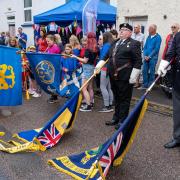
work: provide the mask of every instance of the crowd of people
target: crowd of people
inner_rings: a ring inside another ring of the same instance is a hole
[[[141,31],[141,26],[137,24],[133,27],[127,23],[124,23],[119,26],[119,32],[114,29],[104,33],[98,37],[92,32],[89,33],[80,40],[73,34],[69,39],[69,43],[64,45],[59,34],[48,34],[44,28],[40,28],[40,37],[34,41],[36,46],[26,47],[27,40],[27,36],[23,31],[21,27],[18,28],[18,35],[15,37],[10,37],[11,34],[2,32],[0,38],[0,45],[2,45],[24,49],[30,51],[35,51],[53,54],[60,54],[64,53],[70,57],[64,64],[64,67],[67,62],[81,65],[83,69],[82,80],[83,78],[82,85],[86,83],[91,76],[95,73],[96,84],[97,88],[100,88],[103,99],[103,107],[98,112],[110,112],[114,111],[114,113],[111,121],[107,121],[105,125],[115,125],[115,129],[118,129],[128,115],[133,88],[144,89],[148,89],[155,79],[155,70],[158,60],[159,52],[162,40],[160,35],[157,32],[157,25],[153,24],[149,26],[148,30],[149,34],[146,40],[144,35]],[[82,88],[83,100],[79,111],[86,112],[92,111],[94,104],[94,87],[95,81],[92,79]],[[171,32],[166,39],[166,45],[163,54],[162,59],[166,59],[170,60],[175,57],[176,50],[176,45],[173,39],[178,32],[180,27],[178,23],[176,23],[171,26]],[[35,80],[32,72],[30,71],[28,78],[30,83],[28,91],[35,97],[41,97],[41,92]],[[178,140],[174,141],[171,141],[170,144],[165,145],[166,148],[174,147],[180,144],[179,123],[178,116],[174,114],[174,123],[176,127],[174,129],[174,137]],[[54,103],[58,100],[58,96],[52,93],[48,103]],[[179,108],[179,95],[176,90],[173,97],[175,103]],[[97,69],[101,66],[102,62],[106,61],[108,58],[109,62],[100,70],[100,75],[98,75]],[[143,81],[139,82],[142,76]],[[171,49],[174,44],[174,50]],[[179,111],[176,107],[175,111]],[[173,113],[178,114],[178,112]]]
[[[98,61],[102,59],[109,50],[114,42],[118,39],[120,35],[117,30],[113,29],[108,32],[106,32],[98,37],[93,33],[90,33],[86,36],[79,40],[75,35],[71,35],[69,39],[69,44],[62,44],[61,38],[59,34],[47,34],[47,33],[44,27],[40,28],[40,34],[39,38],[35,38],[35,42],[34,45],[27,48],[26,45],[28,36],[23,31],[22,27],[18,27],[18,33],[15,37],[11,37],[9,32],[2,32],[0,38],[0,45],[19,48],[29,51],[36,51],[44,53],[57,54],[68,53],[73,54],[72,58],[76,59],[82,64],[83,70],[83,84],[91,77],[94,72],[94,68]],[[157,26],[153,24],[149,26],[149,35],[145,41],[145,36],[141,31],[141,27],[138,23],[133,28],[131,35],[131,38],[140,42],[141,46],[142,61],[141,72],[137,79],[136,83],[134,85],[135,88],[142,89],[147,89],[155,79],[155,68],[158,61],[158,56],[161,43],[161,36],[157,32]],[[103,99],[103,107],[98,112],[112,112],[113,110],[112,105],[114,104],[113,95],[110,82],[108,69],[106,64],[101,70],[100,75],[97,75],[95,79],[95,84],[93,78],[82,90],[84,98],[80,111],[91,111],[94,104],[94,89],[93,85],[96,84],[96,89],[100,89]],[[28,92],[34,97],[41,97],[41,91],[35,80],[34,76],[30,67],[28,76],[29,86]],[[167,37],[166,42],[166,46],[163,55],[163,60],[172,42],[174,35],[178,32],[179,28],[179,24],[176,23],[171,26],[172,32]],[[52,94],[48,102],[53,103],[58,100],[58,95]],[[24,76],[28,75],[24,73],[24,69],[22,74],[24,82]]]

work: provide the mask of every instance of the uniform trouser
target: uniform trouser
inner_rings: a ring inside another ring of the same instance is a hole
[[[157,60],[156,59],[152,59],[149,61],[148,62],[144,60],[143,63],[143,72],[142,70],[143,74],[143,86],[147,88],[148,88],[155,79],[155,69]]]
[[[179,142],[180,144],[180,92],[179,92],[175,90],[173,90],[173,138]]]
[[[103,98],[104,104],[104,106],[107,106],[112,105],[113,99],[113,93],[112,93],[110,81],[109,76],[107,76],[107,71],[105,71],[101,70],[100,81],[100,86]]]
[[[132,97],[133,86],[131,83],[130,85],[128,81],[115,80],[110,77],[111,87],[113,92],[115,105],[115,111],[113,117],[114,120],[122,123],[128,115],[130,106],[131,97]]]

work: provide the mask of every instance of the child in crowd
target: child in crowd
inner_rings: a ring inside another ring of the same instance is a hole
[[[55,36],[53,35],[47,35],[46,40],[48,46],[46,50],[44,51],[51,54],[60,54],[60,50],[57,44],[56,45]]]
[[[69,38],[69,43],[70,43],[73,49],[73,54],[77,56],[81,55],[80,54],[80,44],[78,39],[75,35],[71,35],[70,40]]]
[[[81,40],[81,44],[80,57],[83,58],[84,58],[85,53],[87,46],[87,38],[85,35]]]
[[[31,96],[36,98],[41,97],[41,94],[40,87],[38,87],[38,86],[33,73],[30,65],[29,65],[28,69],[28,73],[29,77],[28,75],[29,84],[29,88],[28,90],[29,94],[33,95]],[[27,52],[36,52],[36,50],[35,46],[30,46],[27,48]]]
[[[81,65],[79,62],[75,57],[71,56],[73,54],[72,47],[70,44],[66,44],[65,47],[64,56],[61,57],[62,72],[62,76],[61,76],[64,80],[64,81],[60,87],[61,91],[64,87],[66,88],[65,93],[67,94],[62,94],[63,97],[64,95],[68,97],[72,96],[81,86],[81,81],[79,79],[81,75],[81,72],[76,70],[79,69],[80,69]]]
[[[61,36],[58,34],[53,35],[55,36],[55,39],[56,43],[58,46],[60,50],[60,54],[61,53],[64,51],[64,48],[62,43]]]
[[[58,46],[55,41],[55,36],[53,35],[48,35],[46,38],[46,39],[48,46],[46,50],[47,53],[54,54],[60,54],[60,50]],[[58,98],[58,96],[54,94],[51,94],[51,96],[48,101],[48,103],[52,104],[53,103],[57,102]]]
[[[94,71],[94,64],[98,55],[98,49],[96,37],[95,33],[91,32],[89,32],[87,38],[87,47],[85,53],[84,58],[78,57],[74,55],[72,56],[75,57],[79,60],[79,61],[83,63],[83,84],[86,83],[89,78],[93,75]],[[91,81],[84,87],[82,91],[83,93],[84,99],[85,97],[86,104],[81,107],[80,110],[81,111],[85,112],[92,111],[92,107],[94,102],[94,98],[93,83],[93,79],[91,79]]]
[[[18,42],[16,38],[15,37],[11,37],[9,40],[9,44],[8,42],[9,46],[9,47],[18,48],[19,46],[18,47]]]

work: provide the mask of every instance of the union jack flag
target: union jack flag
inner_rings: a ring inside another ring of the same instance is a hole
[[[50,127],[45,130],[44,131],[41,136],[38,136],[37,138],[40,142],[42,145],[46,147],[46,149],[48,149],[52,147],[57,144],[62,136],[59,131],[58,131],[53,123],[52,123]]]
[[[105,153],[101,158],[99,161],[100,166],[101,166],[104,177],[106,177],[107,174],[112,162],[113,162],[114,159],[120,148],[122,140],[123,135],[122,132],[120,132],[117,137],[108,148]]]

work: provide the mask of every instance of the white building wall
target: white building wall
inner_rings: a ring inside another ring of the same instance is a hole
[[[162,51],[164,48],[165,43],[165,39],[167,35],[170,31],[171,30],[170,28],[173,23],[176,22],[180,23],[180,0],[175,0],[171,1],[167,0],[160,1],[154,0],[117,0],[117,13],[118,17],[117,22],[118,25],[126,21],[126,17],[135,17],[146,16],[148,17],[147,22],[147,27],[151,24],[156,24],[158,28],[157,30],[160,35],[161,35],[162,39],[161,47],[160,56],[162,55]],[[168,18],[163,18],[166,16]],[[146,28],[147,32],[148,28]]]
[[[9,28],[7,18],[8,15],[15,15],[15,20],[14,25],[15,23],[16,35],[17,33],[17,28],[25,24],[24,19],[24,0],[0,0],[0,32],[5,31],[9,31]],[[49,10],[57,7],[65,3],[67,1],[63,0],[32,0],[32,17],[35,15],[42,13]],[[28,46],[33,44],[34,43],[33,36],[33,31],[32,26],[33,22],[27,26],[23,27],[23,31],[28,35],[28,39],[27,44]],[[117,5],[117,0],[110,0],[110,3],[115,6]]]
[[[17,35],[17,31],[18,27],[22,26],[27,23],[24,22],[24,0],[0,0],[0,32],[5,31],[9,31],[9,26],[7,18],[7,16],[11,15],[15,15],[15,19],[14,23],[15,25],[16,33]],[[32,0],[32,17],[35,15],[39,14],[54,8],[59,6],[65,3],[65,0]],[[28,35],[28,40],[27,44],[28,46],[34,44],[33,35],[33,31],[32,26],[33,22],[27,26],[23,27],[23,31]]]
[[[60,6],[65,3],[65,0],[33,0],[33,15],[36,15],[52,9],[57,7]]]
[[[116,7],[117,7],[117,0],[110,0],[110,4]]]
[[[23,0],[15,0],[17,1],[9,0],[1,0],[0,3],[0,32],[3,31],[8,31],[9,29],[7,20],[7,16],[11,15],[15,15],[16,19],[15,17],[15,24],[17,24],[17,27],[23,20],[23,4],[20,2]]]
[[[36,15],[52,9],[57,7],[60,6],[65,3],[65,0],[33,0],[32,3],[32,16],[35,16]],[[28,45],[30,45],[34,44],[34,36],[32,27],[33,26],[24,28],[24,30],[28,35]],[[32,23],[33,25],[33,22]]]

